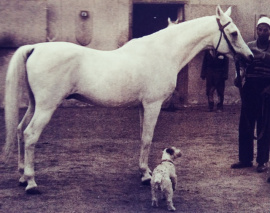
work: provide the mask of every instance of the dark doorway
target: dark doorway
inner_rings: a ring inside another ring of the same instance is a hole
[[[185,20],[184,9],[184,4],[157,4],[141,3],[139,4],[133,4],[132,30],[132,38],[138,38],[147,35],[151,34],[157,31],[167,27],[168,23],[168,16],[174,22],[177,18],[181,22]],[[178,75],[176,88],[177,94],[177,99],[179,104],[182,105],[186,104],[187,100],[188,88],[188,68],[186,65],[181,71]]]
[[[132,31],[133,35],[133,38],[137,38],[154,33],[155,32],[168,26],[168,18],[169,16],[172,20],[176,20],[178,16],[179,12],[183,6],[184,5],[178,4],[134,4],[133,7],[133,27]]]

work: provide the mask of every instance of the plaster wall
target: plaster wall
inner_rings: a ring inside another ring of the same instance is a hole
[[[0,22],[0,107],[3,107],[5,77],[9,61],[15,50],[22,45],[43,42],[65,41],[92,48],[103,50],[112,50],[118,48],[127,42],[130,34],[129,30],[130,16],[130,11],[131,5],[129,0],[56,0],[0,0],[0,20],[5,20]],[[21,107],[27,105],[27,96],[24,89],[21,103]],[[63,104],[68,106],[68,103]],[[72,103],[72,101],[66,101]]]

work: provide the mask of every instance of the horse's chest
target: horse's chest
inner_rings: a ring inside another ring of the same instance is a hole
[[[156,76],[153,76],[152,79],[151,77],[147,83],[146,81],[147,87],[149,90],[158,90],[160,94],[161,93],[169,93],[174,91],[176,84],[176,78],[175,76],[167,75],[160,75]]]

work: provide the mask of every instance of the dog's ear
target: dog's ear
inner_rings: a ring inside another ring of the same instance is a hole
[[[167,148],[166,151],[168,154],[173,155],[174,155],[174,150],[171,148]]]

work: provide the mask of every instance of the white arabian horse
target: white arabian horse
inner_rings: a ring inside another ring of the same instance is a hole
[[[35,146],[44,128],[50,120],[54,112],[64,99],[73,98],[97,105],[108,107],[124,107],[137,105],[141,107],[140,113],[142,146],[140,151],[139,166],[143,182],[151,180],[151,171],[148,166],[148,158],[154,130],[163,101],[169,97],[175,89],[177,74],[196,54],[205,49],[216,48],[220,52],[227,54],[235,53],[240,54],[248,60],[252,60],[253,55],[242,38],[238,29],[230,17],[231,7],[224,13],[218,5],[216,15],[196,19],[172,26],[145,37],[132,40],[120,48],[112,51],[101,51],[83,47],[74,44],[63,42],[42,43],[20,47],[15,53],[10,62],[6,79],[5,103],[6,143],[4,147],[4,159],[8,158],[17,138],[18,142],[19,157],[18,162],[19,170],[22,175],[19,182],[26,187],[26,192],[30,193],[37,190],[37,185],[34,178],[34,154]],[[20,97],[19,93],[22,89],[22,84],[27,85],[29,96],[29,105],[27,111],[18,126],[18,110]]]

